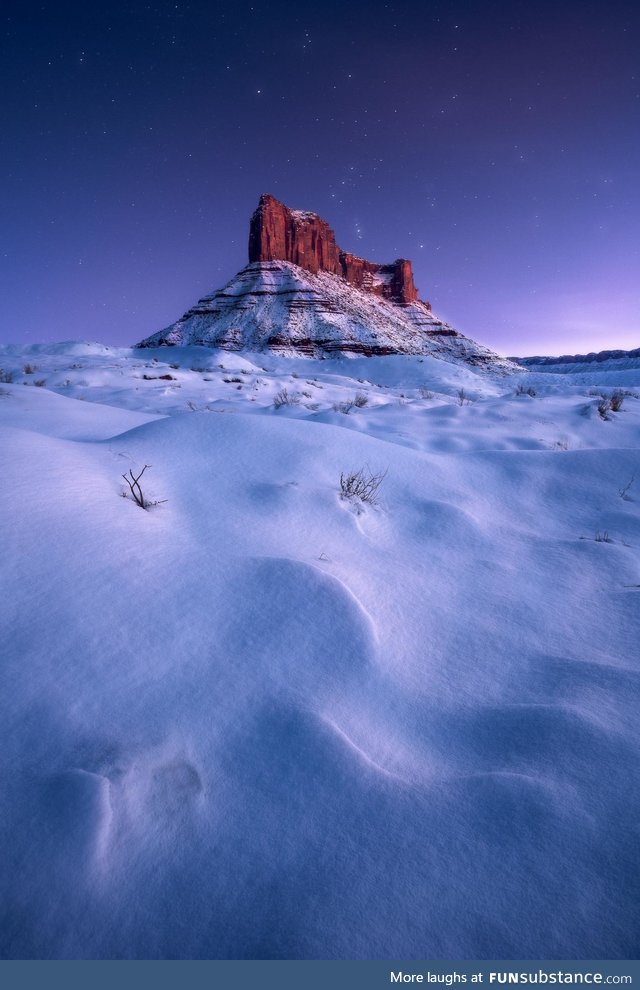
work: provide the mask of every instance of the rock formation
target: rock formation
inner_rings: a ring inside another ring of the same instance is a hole
[[[401,305],[407,305],[418,300],[410,261],[402,259],[384,265],[371,262],[341,250],[337,245],[334,232],[324,220],[315,213],[290,209],[271,195],[263,194],[250,222],[249,245],[249,263],[288,261],[314,274],[323,271],[340,276],[356,288],[382,297]]]
[[[341,250],[329,225],[314,213],[292,210],[271,196],[263,195],[250,223],[249,264],[222,287],[204,296],[176,322],[139,342],[136,347],[204,346],[226,350],[256,352],[271,350],[284,355],[323,359],[334,356],[424,355],[498,373],[512,373],[519,368],[470,339],[434,315],[429,304],[418,299],[410,262],[401,258],[389,265],[376,264]]]

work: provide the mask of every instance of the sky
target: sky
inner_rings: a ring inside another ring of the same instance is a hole
[[[82,339],[127,346],[172,323],[203,294],[222,285],[247,263],[248,221],[263,191],[294,207],[316,211],[331,224],[341,247],[377,262],[410,257],[421,297],[459,330],[506,355],[557,354],[640,346],[640,5],[634,2],[521,2],[375,2],[279,2],[275,0],[95,4],[23,1],[3,5],[0,24],[0,342],[29,343]]]

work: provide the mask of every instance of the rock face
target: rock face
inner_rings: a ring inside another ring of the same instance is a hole
[[[356,288],[380,296],[400,305],[408,305],[418,300],[418,294],[414,284],[411,261],[398,259],[392,263],[383,265],[367,261],[339,248],[333,231],[325,221],[315,213],[290,209],[271,195],[263,194],[250,223],[249,246],[249,264],[276,261],[290,262],[311,273],[326,272],[340,276]]]

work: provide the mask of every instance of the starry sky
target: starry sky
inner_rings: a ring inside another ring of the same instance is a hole
[[[238,0],[143,3],[20,0],[2,5],[0,75],[0,342],[29,343],[82,339],[129,345],[174,321],[204,293],[222,285],[246,264],[248,221],[262,191],[271,193],[292,207],[317,211],[334,227],[339,245],[376,262],[411,257],[420,296],[431,301],[435,312],[463,332],[505,354],[556,354],[640,346],[640,5],[634,1],[543,0],[403,2]]]

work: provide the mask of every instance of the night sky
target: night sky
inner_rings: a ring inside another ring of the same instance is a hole
[[[16,2],[2,6],[0,169],[0,341],[18,343],[81,339],[128,345],[174,321],[204,293],[225,283],[247,262],[248,221],[261,192],[270,192],[294,208],[316,210],[334,227],[340,246],[377,262],[411,257],[421,298],[430,299],[436,313],[470,336],[506,354],[552,354],[640,346],[640,5],[634,2],[362,2],[286,3],[270,0],[176,3]]]

